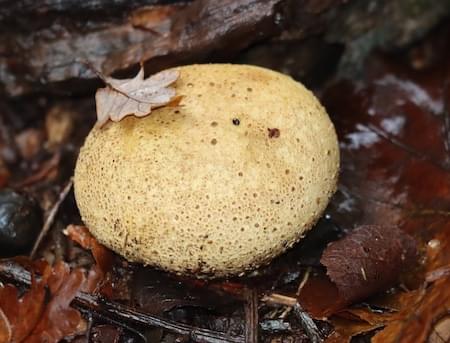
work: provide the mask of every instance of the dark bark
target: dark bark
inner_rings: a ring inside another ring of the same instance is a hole
[[[338,70],[349,73],[362,68],[362,62],[372,49],[378,48],[393,50],[403,47],[422,37],[450,13],[450,0],[435,2],[431,0],[376,0],[369,2],[362,0],[345,1],[339,0],[211,0],[184,1],[180,0],[100,0],[96,1],[52,0],[35,1],[27,0],[0,0],[0,87],[10,96],[50,91],[56,93],[90,92],[95,89],[95,73],[87,66],[86,61],[105,74],[127,75],[140,62],[145,62],[147,73],[176,65],[197,62],[229,60],[239,52],[258,42],[274,38],[281,42],[291,41],[288,53],[297,60],[298,50],[308,57],[305,66],[302,61],[295,64],[296,70],[282,70],[295,76],[309,73],[300,69],[327,70],[323,65],[318,66],[310,61],[323,61],[322,51],[328,50],[326,46],[318,52],[302,45],[292,49],[292,43],[320,35],[318,46],[334,43],[345,48]],[[269,43],[264,54],[278,59],[273,53],[274,49]],[[341,54],[337,54],[336,61],[324,64],[336,65]],[[244,63],[254,63],[251,58]]]
[[[152,66],[151,71],[183,62],[198,61],[220,50],[229,54],[240,50],[257,41],[280,33],[282,29],[281,20],[287,1],[279,0],[228,0],[222,1],[200,0],[171,11],[162,11],[160,6],[147,11],[161,11],[152,15],[148,27],[142,28],[133,25],[133,16],[122,19],[108,19],[104,22],[88,20],[81,23],[71,18],[64,20],[60,17],[58,22],[31,33],[4,33],[0,38],[4,42],[0,48],[0,81],[9,95],[17,95],[40,90],[59,82],[74,79],[90,79],[96,76],[84,62],[88,61],[98,69],[107,74],[128,68],[142,61],[147,61],[147,65]],[[146,12],[140,14],[145,18]]]

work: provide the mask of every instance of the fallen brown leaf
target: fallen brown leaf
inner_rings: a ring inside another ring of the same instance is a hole
[[[398,281],[401,274],[409,270],[416,260],[416,241],[396,227],[387,227],[375,225],[364,225],[355,229],[342,239],[329,244],[322,255],[321,262],[327,269],[327,275],[313,275],[308,278],[299,295],[299,301],[316,319],[329,316],[351,304],[367,298],[392,286]]]
[[[82,319],[79,311],[70,307],[70,303],[81,288],[85,280],[84,272],[80,269],[70,271],[69,266],[60,261],[53,269],[52,273],[49,277],[48,282],[48,286],[50,290],[51,298],[44,311],[39,321],[31,334],[24,342],[30,343],[34,342],[38,343],[44,341],[48,343],[52,342],[56,343],[68,335],[75,333]]]
[[[431,333],[436,319],[441,317],[447,313],[447,309],[450,308],[450,294],[448,287],[450,280],[449,278],[440,280],[431,286],[431,288],[422,290],[422,292],[414,292],[415,297],[411,298],[410,303],[405,306],[402,310],[391,317],[386,326],[382,331],[373,337],[372,343],[393,342],[405,343],[414,342],[426,342],[428,337]]]
[[[374,336],[373,343],[390,342],[397,342],[401,343],[416,342],[425,342],[432,332],[437,320],[448,314],[448,309],[450,309],[450,274],[442,272],[428,279],[430,283],[426,282],[422,288],[408,293],[412,295],[404,304],[401,309],[397,314],[393,316],[384,330]],[[427,268],[434,271],[439,270],[445,270],[446,266],[442,266],[442,262],[447,261],[446,255],[450,253],[450,242],[447,237],[448,235],[444,230],[433,239],[440,242],[439,247],[428,246],[427,254],[427,258],[429,262]]]
[[[330,243],[322,255],[321,262],[327,269],[327,274],[337,287],[341,297],[346,298],[348,304],[364,299],[395,284],[401,273],[406,271],[412,266],[416,256],[416,244],[413,238],[394,226],[365,225],[354,229],[351,233],[340,240]]]
[[[76,332],[82,318],[78,311],[70,307],[71,302],[85,281],[84,272],[80,269],[70,270],[69,266],[63,262],[58,262],[53,267],[42,261],[35,263],[29,261],[25,264],[33,266],[32,271],[42,273],[39,281],[33,276],[31,288],[20,297],[19,292],[15,286],[7,284],[0,288],[0,342],[11,342],[15,343],[24,342],[40,342],[55,343],[67,336]],[[46,289],[50,291],[46,300]]]
[[[325,341],[325,343],[349,343],[354,336],[365,333],[370,332],[382,326],[383,325],[375,325],[362,321],[350,320],[338,317],[333,319],[332,322],[334,327],[334,331]]]

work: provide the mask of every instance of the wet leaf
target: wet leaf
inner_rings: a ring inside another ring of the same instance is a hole
[[[30,289],[21,296],[15,286],[7,284],[0,288],[0,308],[1,312],[0,321],[0,339],[10,337],[10,342],[40,342],[44,340],[49,343],[56,343],[66,336],[76,332],[82,318],[78,311],[70,307],[71,302],[81,287],[85,280],[84,272],[80,269],[70,270],[69,266],[63,262],[58,262],[53,268],[44,262],[35,263],[29,262],[28,265],[34,266],[32,271],[43,273],[40,278],[33,277]],[[46,299],[46,289],[50,291]]]
[[[32,286],[28,292],[24,296],[19,298],[19,291],[13,286],[8,284],[0,288],[0,308],[7,320],[12,334],[11,337],[11,341],[16,342],[20,342],[28,336],[36,325],[43,310],[44,306],[45,289],[43,284],[38,282],[34,281]],[[3,331],[0,336],[6,336]]]
[[[447,310],[450,306],[450,293],[448,290],[448,286],[450,279],[442,279],[430,287],[417,294],[415,298],[397,314],[393,316],[386,327],[379,333],[373,337],[372,343],[393,342],[405,343],[412,342],[426,342],[436,320],[447,314]]]
[[[385,327],[373,337],[372,342],[424,342],[433,330],[433,326],[448,310],[448,276],[447,269],[450,259],[449,245],[450,171],[448,167],[449,151],[446,142],[444,85],[449,79],[448,57],[443,52],[441,61],[423,71],[415,71],[403,63],[377,56],[368,61],[364,82],[358,85],[343,81],[330,87],[324,95],[326,107],[333,117],[341,143],[342,171],[338,194],[341,203],[332,203],[334,219],[339,218],[341,225],[355,226],[363,224],[371,224],[396,226],[415,237],[426,256],[422,267],[412,272],[403,281],[409,290],[395,290],[367,301],[392,310],[376,313],[367,309],[346,309],[347,314],[353,314],[348,326],[362,322],[373,327]],[[344,328],[336,326],[336,335]]]
[[[70,273],[69,267],[61,262],[56,265],[48,281],[48,285],[51,295],[51,299],[47,305],[39,321],[31,334],[25,341],[30,343],[35,342],[41,342],[44,340],[49,343],[54,342],[58,342],[63,338],[77,331],[81,318],[80,312],[75,309],[70,307],[71,302],[83,284],[85,280],[84,272],[79,269],[74,270]]]
[[[2,309],[0,309],[0,342],[3,343],[7,343],[11,341],[12,335],[12,330],[11,325],[8,319],[4,313]]]
[[[176,94],[175,89],[168,87],[178,79],[179,72],[175,70],[166,70],[144,79],[144,70],[141,66],[140,70],[134,78],[121,80],[108,77],[102,78],[108,86],[97,90],[96,95],[97,117],[97,124],[100,128],[109,120],[117,122],[129,115],[134,115],[139,118],[148,115],[153,108],[160,107],[168,104],[175,98]]]
[[[334,318],[332,321],[334,328],[334,332],[326,339],[325,343],[349,343],[353,337],[363,333],[367,333],[377,329],[383,325],[375,325],[362,321],[349,320],[342,318]]]
[[[416,256],[416,244],[414,240],[395,226],[390,227],[386,226],[366,225],[355,229],[341,240],[330,243],[325,250],[320,262],[327,268],[327,274],[337,287],[340,294],[349,304],[366,298],[395,284],[398,280],[400,274],[411,268]]]
[[[410,295],[401,307],[399,312],[394,315],[386,328],[373,338],[373,343],[378,343],[390,341],[395,341],[405,343],[413,341],[425,341],[432,331],[434,326],[438,320],[448,313],[448,308],[450,308],[450,290],[448,286],[450,283],[450,275],[447,273],[438,273],[439,275],[434,274],[433,278],[428,278],[429,284],[425,283],[421,289],[409,292]],[[446,235],[442,233],[434,238],[440,242],[438,247],[428,247],[427,256],[429,263],[428,268],[434,271],[439,270],[435,268],[443,262],[441,258],[446,257],[450,252],[450,241]]]

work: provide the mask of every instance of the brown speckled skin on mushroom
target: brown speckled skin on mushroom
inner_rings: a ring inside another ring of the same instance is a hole
[[[336,188],[339,166],[338,144],[334,128],[327,114],[313,94],[291,78],[276,72],[253,66],[219,64],[179,66],[180,78],[175,84],[177,95],[183,96],[180,106],[160,108],[145,118],[128,117],[118,123],[109,122],[103,129],[93,128],[81,150],[75,171],[75,196],[84,222],[99,241],[128,259],[178,273],[209,277],[236,275],[268,262],[299,240],[321,215]]]

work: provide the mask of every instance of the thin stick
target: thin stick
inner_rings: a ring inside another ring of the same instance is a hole
[[[246,292],[245,316],[246,320],[245,343],[257,343],[258,341],[258,295],[256,290],[251,289]]]
[[[16,161],[19,154],[19,150],[16,142],[13,135],[13,131],[7,127],[3,116],[1,114],[0,117],[0,135],[4,142],[11,150],[13,154],[12,159]],[[3,111],[11,112],[11,109],[2,100],[1,104]]]
[[[279,316],[279,318],[284,319],[285,319],[292,310],[292,307],[286,306],[285,306],[283,311]]]
[[[299,296],[303,288],[306,284],[309,278],[310,273],[311,271],[311,267],[307,267],[306,271],[305,272],[302,280],[299,285],[297,290],[296,295]]]
[[[272,294],[264,296],[262,299],[263,303],[264,301],[267,305],[278,306],[285,306],[292,307],[297,303],[297,299],[287,296],[275,293],[272,293]]]
[[[54,170],[55,170],[60,162],[61,154],[57,152],[48,160],[43,163],[38,171],[29,176],[17,183],[13,184],[13,188],[19,188],[28,187],[44,179]]]
[[[356,198],[369,201],[374,203],[408,212],[411,216],[429,216],[427,215],[443,216],[445,217],[450,216],[450,211],[442,210],[437,210],[428,208],[414,207],[406,207],[396,203],[392,203],[384,200],[365,196],[363,197],[358,194],[354,192],[348,187],[342,184],[340,184],[338,190],[347,196],[352,196]]]
[[[394,137],[385,131],[371,124],[365,126],[371,131],[388,142],[397,147],[403,150],[411,155],[416,157],[416,158],[430,162],[433,165],[439,168],[445,172],[449,172],[450,168],[446,165],[440,162],[435,160],[432,156],[429,155],[416,150],[410,146],[398,139]]]
[[[89,310],[74,305],[74,307],[78,309],[81,313],[92,318],[94,317],[105,323],[118,326],[119,328],[128,330],[130,332],[141,338],[142,341],[146,343],[147,339],[145,335],[144,335],[134,328],[124,323],[117,320],[112,319],[100,314],[94,312],[94,313]],[[86,342],[90,343],[90,341]]]
[[[85,335],[86,339],[86,343],[89,343],[90,341],[92,330],[93,325],[94,321],[92,315],[90,314],[87,315],[88,319],[88,324]]]
[[[277,306],[287,306],[292,307],[294,313],[311,342],[312,343],[319,343],[323,342],[319,330],[317,326],[313,320],[309,315],[301,306],[297,300],[298,299],[275,293],[263,297],[262,301],[268,305]]]
[[[70,191],[73,184],[72,177],[64,187],[59,195],[58,199],[52,207],[48,215],[42,228],[30,254],[30,258],[32,259],[34,258],[39,247],[42,241],[47,234],[51,227],[55,219],[57,213],[62,203],[65,199]]]
[[[450,73],[446,73],[449,79],[444,81],[443,90],[443,98],[444,106],[442,115],[444,124],[444,143],[445,151],[447,152],[447,156],[446,160],[447,166],[450,162],[450,98]]]
[[[293,306],[294,315],[295,314],[297,318],[300,322],[307,335],[311,342],[312,343],[319,343],[323,342],[322,338],[321,338],[319,330],[315,323],[309,315],[301,306],[298,302]]]
[[[82,292],[78,292],[71,305],[83,312],[90,312],[93,316],[106,319],[114,322],[126,328],[135,325],[148,326],[161,328],[173,333],[188,337],[192,341],[203,343],[244,343],[246,339],[242,336],[230,336],[224,333],[195,327],[185,324],[179,323],[156,316],[141,312],[122,304],[107,300],[98,296]],[[31,286],[31,276],[29,272],[15,262],[6,260],[8,261],[0,261],[0,277],[7,280],[13,284]]]

